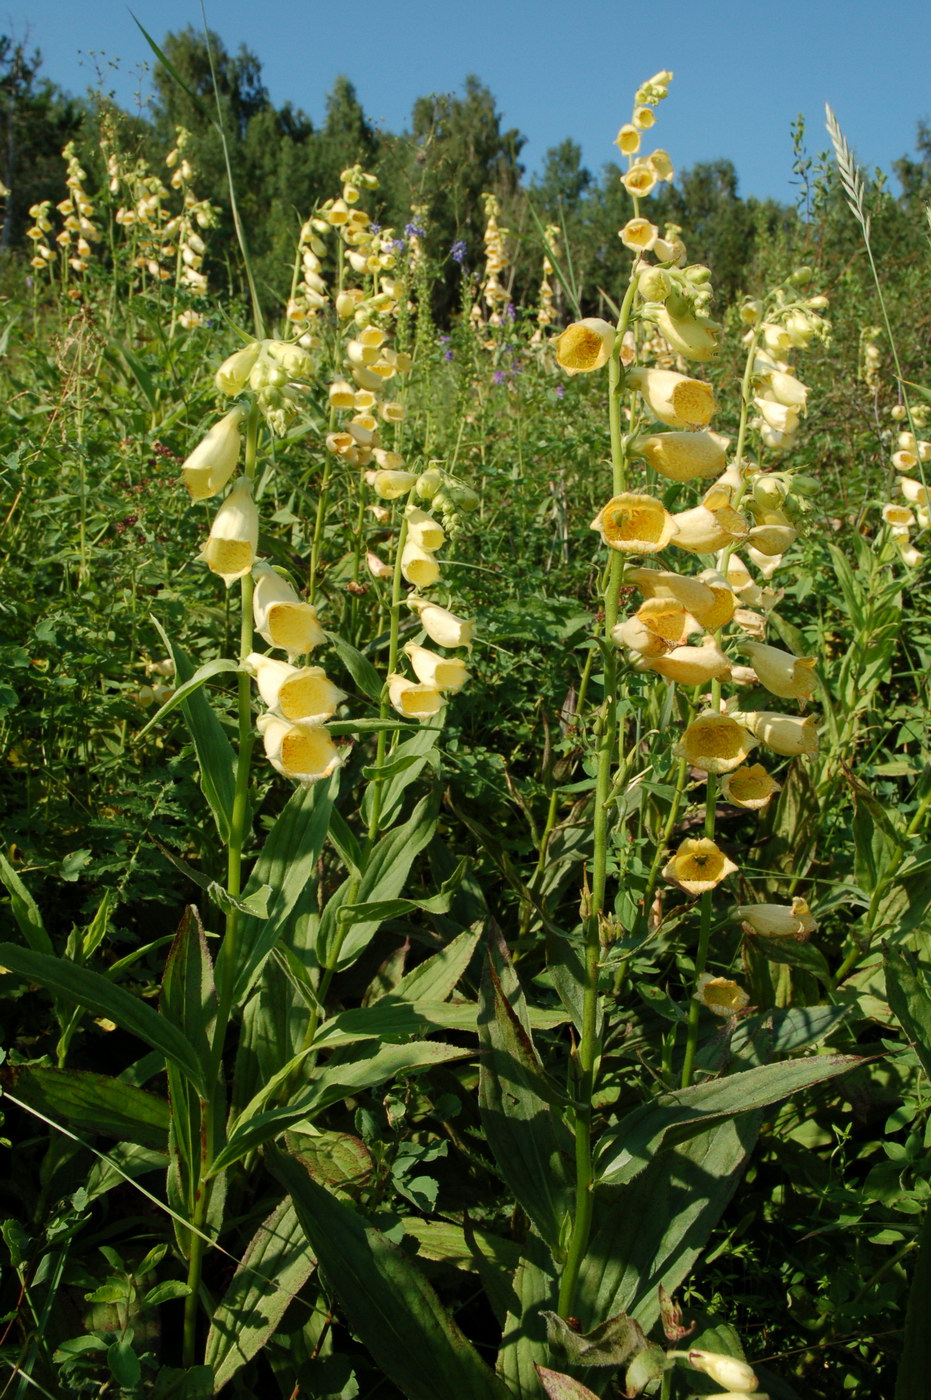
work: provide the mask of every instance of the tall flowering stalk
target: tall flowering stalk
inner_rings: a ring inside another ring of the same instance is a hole
[[[735,805],[761,810],[777,786],[762,767],[745,762],[757,745],[783,756],[810,755],[818,745],[813,718],[779,709],[744,710],[721,689],[729,683],[762,686],[775,696],[805,704],[813,693],[813,658],[798,658],[763,641],[767,623],[779,596],[768,583],[797,532],[784,456],[794,447],[808,394],[788,359],[826,329],[819,315],[825,299],[804,292],[810,274],[804,269],[760,303],[745,307],[747,358],[741,389],[741,412],[735,446],[710,428],[717,406],[710,384],[690,372],[716,356],[720,326],[710,318],[711,285],[707,268],[689,264],[678,228],[661,231],[641,213],[640,202],[673,171],[666,151],[641,154],[642,133],[650,128],[672,76],[664,71],[638,90],[631,122],[619,132],[618,143],[630,162],[621,180],[634,202],[634,213],[619,235],[634,255],[630,278],[615,326],[594,317],[570,325],[557,340],[557,361],[569,375],[607,369],[613,493],[592,523],[609,551],[602,593],[604,693],[595,723],[596,767],[591,871],[583,897],[584,991],[575,1094],[576,1193],[572,1232],[560,1289],[560,1312],[570,1312],[592,1218],[591,1108],[600,1057],[598,984],[602,960],[620,930],[606,894],[618,778],[629,766],[618,721],[618,701],[635,673],[653,673],[689,693],[688,722],[672,753],[677,765],[673,803],[645,888],[642,918],[654,918],[653,896],[659,877],[699,904],[695,977],[680,1071],[683,1087],[691,1083],[702,1008],[733,1019],[749,1004],[738,984],[708,974],[714,892],[739,866],[717,843],[715,825],[719,781]],[[747,937],[757,937],[760,926],[805,938],[814,926],[803,900],[783,908],[739,906]],[[702,834],[670,846],[690,770],[706,778]],[[662,498],[668,483],[697,484],[699,503],[672,512]],[[764,471],[746,454],[749,432],[757,433],[762,451],[777,455],[779,470]],[[618,598],[633,585],[644,597],[636,610],[621,618]],[[631,488],[631,465],[639,461],[654,486]],[[698,557],[699,569],[681,573],[681,555]],[[735,551],[740,547],[761,578],[758,584]],[[623,986],[625,968],[621,963],[614,990]],[[734,652],[743,652],[750,664],[739,665]],[[659,364],[643,362],[653,349]]]

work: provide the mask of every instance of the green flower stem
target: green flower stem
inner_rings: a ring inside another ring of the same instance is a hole
[[[576,1102],[574,1129],[576,1181],[572,1231],[559,1292],[558,1310],[563,1317],[572,1312],[579,1273],[587,1249],[593,1213],[593,1169],[591,1149],[592,1104],[600,1055],[598,1032],[598,988],[602,949],[601,934],[605,911],[612,777],[617,739],[617,655],[609,636],[617,621],[619,592],[623,579],[623,556],[612,550],[603,597],[604,619],[604,701],[596,726],[598,761],[595,794],[591,891],[584,917],[584,977],[583,1002],[574,1097]],[[613,350],[609,362],[608,404],[612,462],[612,495],[625,491],[626,468],[621,419],[621,378],[620,349],[632,308],[636,285],[632,278],[620,311]]]
[[[701,1005],[693,996],[689,1004],[686,1044],[681,1077],[681,1087],[685,1088],[691,1085],[698,1037]],[[700,904],[700,931],[695,963],[695,977],[696,983],[705,971],[708,955],[712,922],[712,890],[702,892]],[[717,780],[715,775],[708,773],[707,784],[704,836],[709,839],[714,839]]]

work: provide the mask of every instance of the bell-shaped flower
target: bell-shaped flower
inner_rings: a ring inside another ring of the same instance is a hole
[[[750,810],[761,810],[768,805],[772,797],[781,787],[759,763],[751,765],[742,765],[722,778],[721,789],[726,799],[738,806]]]
[[[398,673],[388,677],[388,688],[390,702],[397,712],[406,718],[423,720],[434,717],[444,706],[444,696],[440,689],[433,685],[413,682]]]
[[[728,1018],[739,1014],[749,1005],[749,998],[746,992],[733,980],[704,973],[699,976],[694,998],[714,1014]],[[750,1400],[745,1391],[737,1392],[742,1400]]]
[[[234,353],[226,359],[216,372],[215,383],[218,391],[228,397],[234,397],[243,391],[262,349],[262,342],[254,342]]]
[[[684,839],[661,873],[665,879],[677,885],[690,894],[697,895],[715,888],[730,874],[737,871],[738,866],[730,860],[710,837]]]
[[[701,554],[714,553],[730,544],[744,539],[749,531],[746,518],[728,505],[712,511],[700,505],[675,514],[672,518],[677,529],[671,543],[688,552]]]
[[[647,219],[640,217],[636,217],[628,221],[619,232],[619,236],[625,247],[637,252],[650,251],[659,233],[658,228]]]
[[[469,674],[463,661],[459,657],[451,658],[443,657],[427,648],[412,642],[405,645],[404,652],[409,658],[418,680],[423,684],[445,692],[449,691],[456,692],[461,689],[469,678]]]
[[[647,158],[649,164],[661,181],[672,181],[675,173],[668,152],[661,148],[656,148]]]
[[[764,580],[770,580],[782,564],[783,554],[765,554],[748,541],[745,544],[748,558]]]
[[[922,507],[926,509],[931,505],[931,494],[920,480],[903,476],[898,479],[898,487],[905,499],[909,504]]]
[[[474,630],[474,622],[459,617],[449,610],[431,601],[414,595],[408,598],[408,605],[418,613],[420,622],[427,634],[436,644],[450,649],[472,645]]]
[[[648,598],[640,605],[635,616],[648,630],[668,644],[669,649],[682,643],[689,634],[699,630],[699,626],[680,600],[674,597],[654,596]]]
[[[783,370],[773,369],[765,376],[766,397],[776,403],[799,412],[805,411],[809,389],[793,375]]]
[[[699,623],[709,632],[715,632],[732,620],[736,611],[737,601],[736,595],[726,579],[714,569],[708,569],[701,572],[698,577],[703,586],[709,590],[712,595],[712,603],[707,607],[700,607],[695,615]]]
[[[662,656],[645,662],[643,668],[655,671],[672,681],[684,685],[701,685],[716,679],[726,679],[730,672],[730,663],[718,646],[713,636],[706,636],[699,646],[682,645]]]
[[[443,527],[431,513],[410,505],[405,510],[407,525],[407,540],[426,550],[437,550],[444,544],[446,536]]]
[[[916,523],[913,512],[906,506],[891,503],[887,503],[882,506],[882,516],[884,523],[892,527],[903,528],[907,530]]]
[[[688,1359],[692,1366],[708,1375],[711,1379],[730,1390],[745,1395],[758,1389],[758,1380],[752,1368],[743,1359],[695,1348],[688,1350]],[[742,993],[744,1006],[748,1003],[746,995]]]
[[[302,600],[292,586],[265,561],[258,561],[254,567],[253,614],[257,631],[269,646],[285,650],[292,656],[305,654],[325,640],[325,635],[319,623],[316,610],[312,605]]]
[[[373,578],[383,580],[393,578],[394,572],[393,568],[383,560],[374,551],[368,550],[366,554],[366,565]]]
[[[917,568],[923,561],[924,556],[920,550],[915,546],[903,541],[898,541],[901,559],[908,567]]]
[[[722,327],[708,318],[690,313],[674,315],[668,303],[654,313],[651,317],[660,333],[674,351],[684,358],[698,362],[707,362],[716,355],[718,348],[717,337]]]
[[[815,754],[818,749],[818,740],[816,720],[813,716],[793,716],[767,711],[736,712],[734,717],[741,725],[745,725],[757,739],[772,751],[782,756],[789,757]]]
[[[627,648],[641,657],[648,658],[659,657],[672,649],[672,645],[647,627],[636,614],[630,617],[623,619],[613,626],[610,634],[613,642],[618,648]]]
[[[614,142],[619,148],[622,154],[629,155],[635,154],[639,151],[641,138],[639,129],[631,124],[625,124],[620,128]]]
[[[741,600],[751,605],[757,603],[761,591],[740,556],[733,553],[727,561],[726,572],[726,580],[733,590]]]
[[[761,554],[769,556],[783,555],[797,537],[797,530],[786,517],[781,520],[772,517],[782,516],[783,512],[767,512],[768,518],[762,523],[753,526],[746,535],[747,544]]]
[[[725,467],[725,453],[729,439],[711,432],[670,432],[642,435],[632,440],[629,445],[631,455],[642,457],[654,470],[667,479],[680,482],[713,477],[719,474]]]
[[[694,616],[713,607],[715,600],[714,592],[694,576],[643,567],[625,569],[624,582],[635,584],[647,598],[671,598],[679,602],[687,612]]]
[[[325,725],[304,722],[292,723],[272,713],[265,713],[257,719],[257,728],[262,738],[266,755],[274,768],[284,776],[308,784],[328,777],[343,761]]]
[[[747,608],[737,608],[734,613],[733,620],[736,627],[746,636],[762,641],[766,634],[767,618],[763,614]]]
[[[650,196],[657,182],[657,173],[648,163],[635,161],[628,171],[621,176],[621,182],[634,199]]]
[[[815,691],[815,677],[813,673],[816,662],[814,657],[797,657],[779,648],[754,641],[743,643],[760,683],[773,694],[781,698],[800,700],[809,700]]]
[[[241,443],[241,426],[245,413],[238,405],[213,425],[206,435],[188,456],[182,467],[182,478],[194,501],[206,499],[218,493],[229,481],[237,466]]]
[[[414,474],[406,471],[380,469],[374,472],[371,484],[377,495],[383,499],[397,499],[409,493],[417,479]]]
[[[403,547],[401,554],[401,572],[406,581],[418,588],[430,587],[440,580],[440,566],[432,551],[423,548],[409,539]]]
[[[805,900],[794,896],[791,905],[761,903],[735,907],[734,916],[743,921],[746,931],[770,938],[790,938],[802,943],[818,927]]]
[[[710,773],[721,774],[739,768],[758,741],[746,725],[729,715],[711,712],[700,715],[687,726],[673,751],[676,757],[684,758],[690,766]]]
[[[613,549],[638,554],[658,552],[670,542],[676,531],[673,519],[658,500],[648,495],[626,492],[612,498],[602,509],[590,527],[599,531],[605,543]]]
[[[200,556],[212,571],[220,576],[229,588],[235,580],[243,577],[252,570],[257,553],[259,524],[257,511],[253,500],[251,483],[247,477],[239,477],[216,514],[207,540]]]
[[[297,667],[263,654],[253,652],[246,659],[254,673],[261,697],[270,710],[293,722],[321,723],[332,716],[347,695],[328,680],[322,667]]]
[[[557,363],[570,375],[593,371],[603,366],[610,357],[616,336],[615,328],[601,318],[586,318],[568,326],[556,340]]]
[[[654,416],[669,427],[677,429],[705,427],[717,409],[710,384],[669,370],[636,368],[627,371],[625,381],[627,386],[639,392]]]

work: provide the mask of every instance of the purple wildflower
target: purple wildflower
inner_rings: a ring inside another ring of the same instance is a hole
[[[422,238],[425,236],[423,227],[413,222],[409,222],[405,227],[404,233],[407,238],[417,237]]]
[[[506,306],[504,312],[505,318],[513,321],[516,317],[516,310],[513,303],[509,302]]]
[[[556,385],[555,390],[556,397],[560,399],[564,397],[565,390],[565,386],[561,383]]]
[[[504,384],[507,380],[507,373],[503,370],[498,370],[494,371],[493,378],[493,382],[497,385]]]
[[[464,240],[457,240],[452,245],[450,251],[450,256],[455,263],[462,264],[466,254],[466,244]]]
[[[446,348],[443,353],[443,357],[445,361],[450,362],[454,359],[454,353],[452,348]]]

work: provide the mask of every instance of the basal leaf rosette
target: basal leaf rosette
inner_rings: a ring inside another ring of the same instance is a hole
[[[711,837],[686,838],[663,868],[662,874],[665,879],[692,895],[698,895],[716,888],[728,875],[737,871],[738,866],[730,860]]]
[[[673,518],[657,500],[646,494],[625,492],[611,498],[592,522],[591,528],[599,531],[604,541],[610,548],[635,554],[655,553],[666,547],[676,533],[676,527]]]
[[[699,716],[688,725],[673,751],[676,757],[684,758],[690,766],[708,773],[720,774],[729,772],[740,767],[757,742],[752,732],[732,716],[718,713],[707,713]]]

